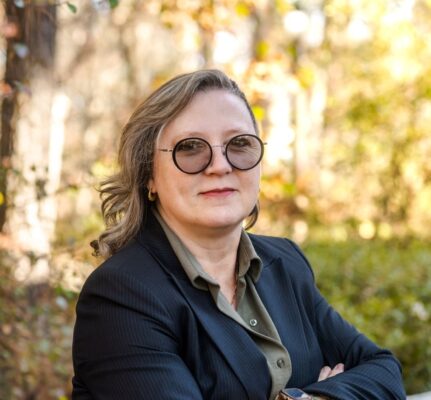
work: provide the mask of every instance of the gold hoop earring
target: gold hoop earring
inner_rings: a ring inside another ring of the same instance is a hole
[[[151,203],[152,202],[156,201],[157,197],[157,193],[154,193],[149,190],[148,193],[148,199]]]

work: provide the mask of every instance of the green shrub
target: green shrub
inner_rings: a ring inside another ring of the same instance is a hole
[[[323,243],[309,242],[303,248],[315,271],[318,286],[330,303],[349,321],[378,344],[393,351],[402,363],[405,386],[408,393],[419,393],[431,389],[431,244],[417,240],[391,241],[373,240],[375,241],[350,241],[338,243],[334,242]]]
[[[65,289],[58,285],[47,284],[27,285],[14,280],[12,266],[17,264],[9,257],[0,251],[0,386],[0,399],[18,400],[23,399],[65,400],[70,397],[72,369],[71,356],[71,348],[75,306],[77,294]]]

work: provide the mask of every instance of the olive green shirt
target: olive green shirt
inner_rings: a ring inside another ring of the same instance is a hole
[[[238,267],[237,306],[236,310],[220,290],[220,286],[215,279],[205,272],[199,262],[167,224],[156,210],[153,212],[164,230],[169,242],[192,284],[197,289],[209,291],[218,309],[223,313],[234,320],[250,333],[254,341],[266,358],[272,381],[272,387],[269,399],[273,400],[281,389],[285,387],[292,373],[292,368],[289,353],[282,343],[276,328],[272,320],[260,298],[255,286],[260,276],[262,269],[262,263],[253,246],[246,232],[242,231],[237,255]]]

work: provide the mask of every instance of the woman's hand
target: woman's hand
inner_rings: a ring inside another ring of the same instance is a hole
[[[339,363],[332,369],[328,366],[323,367],[320,372],[319,376],[318,381],[321,381],[326,379],[337,375],[340,373],[344,372],[344,364],[340,363]],[[313,399],[318,400],[330,400],[329,398],[325,397],[317,396],[313,396]]]
[[[324,366],[321,370],[318,379],[318,381],[322,381],[326,379],[337,375],[340,373],[344,372],[344,364],[340,363],[339,363],[332,369],[328,366]],[[313,395],[312,398],[314,400],[331,400],[327,397],[317,396]],[[281,399],[287,398],[286,395],[281,394],[281,391],[278,396],[277,395],[276,400]]]
[[[328,366],[323,367],[320,372],[319,376],[318,381],[321,381],[326,379],[337,375],[340,373],[344,372],[344,364],[340,363],[339,363],[332,369]]]

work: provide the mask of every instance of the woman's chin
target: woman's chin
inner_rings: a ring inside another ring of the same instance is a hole
[[[203,228],[205,227],[209,229],[219,230],[224,229],[233,229],[242,226],[243,221],[245,217],[242,216],[219,213],[215,214],[216,215],[211,215],[201,216],[199,223]]]

